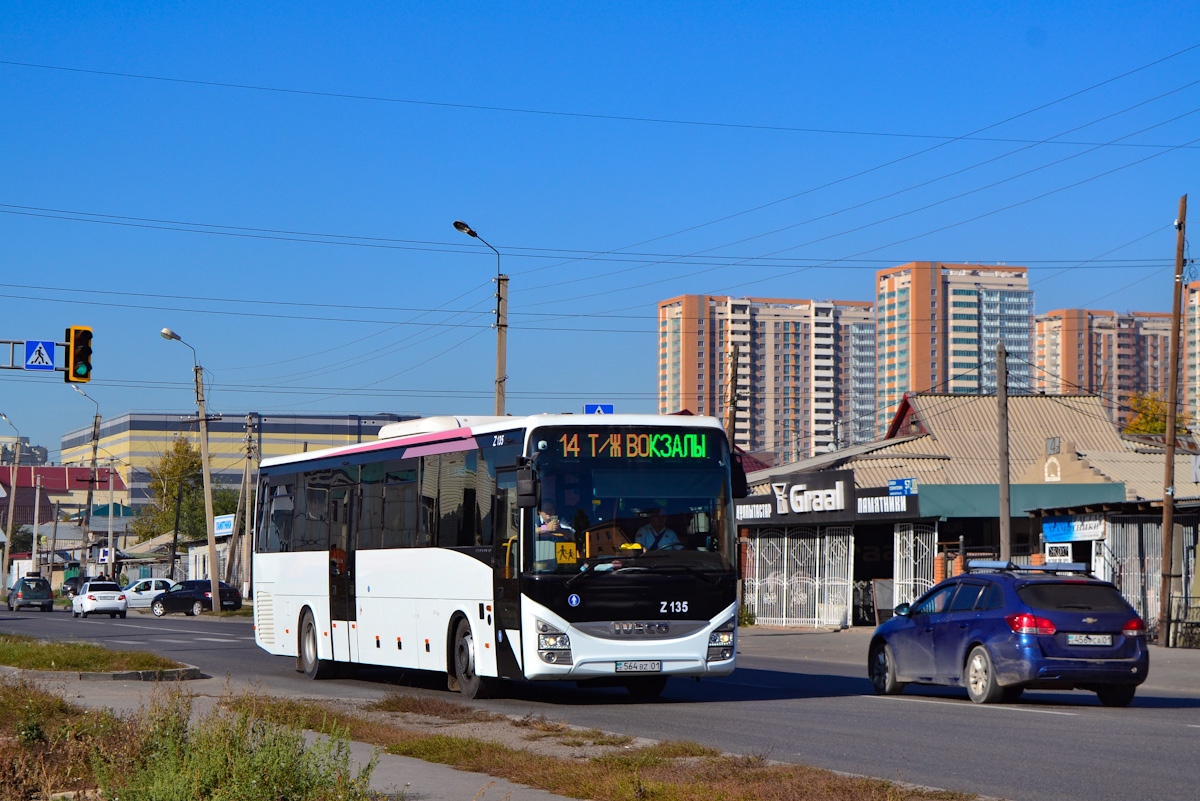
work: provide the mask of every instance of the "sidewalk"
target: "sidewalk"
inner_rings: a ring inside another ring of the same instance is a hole
[[[404,798],[411,801],[569,801],[564,797],[483,774],[461,771],[448,766],[379,752],[377,764],[371,779],[371,788],[392,798]],[[36,672],[37,676],[47,688],[58,692],[68,701],[86,709],[107,708],[119,713],[134,713],[148,700],[156,683],[148,681],[109,681],[81,680],[76,673]],[[202,715],[212,710],[219,699],[228,690],[235,692],[249,688],[250,681],[237,685],[220,678],[206,678],[186,682],[185,689],[195,696],[193,715]],[[364,743],[351,743],[350,754],[357,767],[369,761],[376,753],[375,747]],[[4,672],[19,672],[9,668],[0,668]],[[319,735],[306,733],[310,739]]]

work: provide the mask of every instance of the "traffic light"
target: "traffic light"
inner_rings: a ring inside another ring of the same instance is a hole
[[[91,360],[92,354],[91,342],[92,338],[92,328],[84,326],[71,326],[65,331],[67,364],[64,379],[66,383],[85,383],[90,381],[92,366]]]

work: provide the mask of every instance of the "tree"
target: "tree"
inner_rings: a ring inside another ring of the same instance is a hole
[[[31,528],[22,524],[14,530],[12,537],[12,541],[9,545],[9,554],[16,553],[30,553],[32,550],[33,537]]]
[[[199,450],[184,438],[176,437],[158,462],[150,467],[151,504],[143,509],[130,525],[130,531],[141,541],[173,531],[175,523],[176,498],[182,482],[182,502],[180,506],[179,534],[182,541],[204,540],[207,536],[204,503],[201,456]],[[227,487],[213,485],[213,508],[215,516],[233,513],[237,506],[237,492]]]
[[[1162,392],[1133,392],[1129,397],[1129,408],[1134,413],[1123,432],[1130,434],[1166,434],[1168,407]],[[1189,433],[1181,419],[1177,421],[1177,433],[1182,436]]]

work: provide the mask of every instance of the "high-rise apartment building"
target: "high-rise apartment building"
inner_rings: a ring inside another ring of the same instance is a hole
[[[658,303],[658,393],[660,414],[683,410],[724,417],[733,345],[737,345],[737,371],[733,381],[737,393],[734,418],[734,443],[747,450],[772,452],[781,463],[875,437],[871,423],[875,406],[875,363],[872,303],[855,301],[824,301],[684,295]]]
[[[1120,314],[1108,310],[1068,309],[1052,311],[1035,317],[1036,370],[1033,377],[1033,389],[1051,394],[1094,393],[1100,396],[1112,422],[1124,427],[1130,419],[1129,396],[1133,392],[1165,393],[1168,385],[1170,314],[1139,312]]]
[[[1032,369],[1031,326],[1034,293],[1028,288],[1027,268],[932,262],[914,262],[876,272],[876,344],[878,357],[876,431],[884,433],[904,393],[935,391],[966,394],[987,394],[996,392],[995,359],[999,342],[1004,341],[1008,356],[1007,367],[1009,391],[1028,391]]]
[[[1186,422],[1181,419],[1180,423],[1195,431],[1200,425],[1200,282],[1194,282],[1187,285],[1183,302],[1181,326],[1181,348],[1183,355],[1180,365],[1181,371],[1179,378],[1180,398],[1183,404],[1180,413],[1186,416]]]

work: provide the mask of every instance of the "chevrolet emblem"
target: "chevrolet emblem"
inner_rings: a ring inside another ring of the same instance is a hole
[[[1099,621],[1098,619],[1091,617],[1084,617],[1082,621],[1089,624],[1093,624]]]

